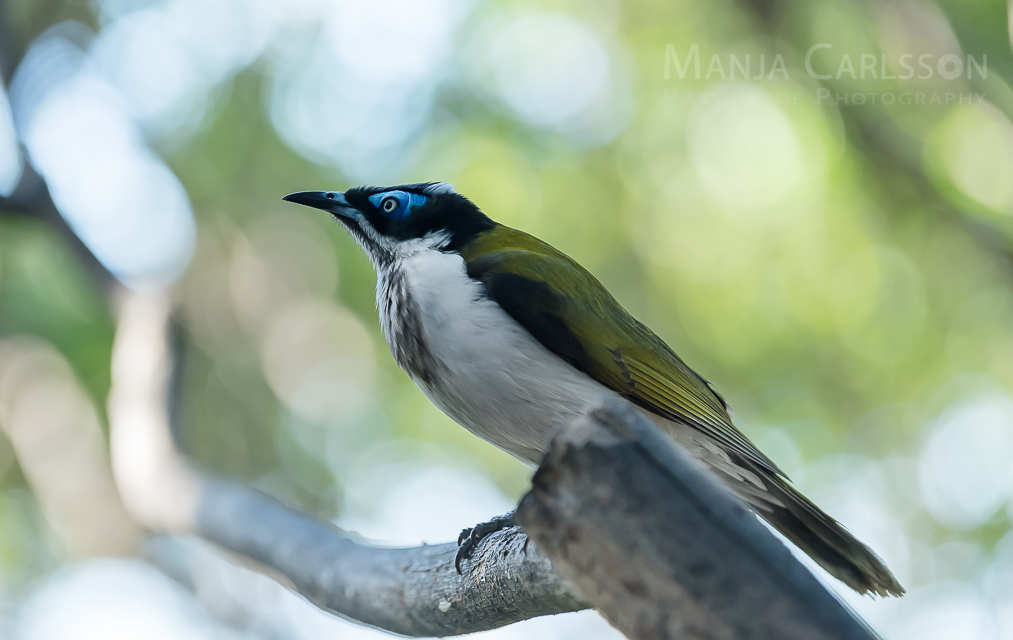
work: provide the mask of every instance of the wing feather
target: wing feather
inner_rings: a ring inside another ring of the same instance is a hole
[[[596,380],[652,413],[694,427],[728,449],[773,474],[785,475],[733,425],[726,403],[711,387],[709,383],[687,366],[664,341],[632,317],[594,277],[574,261],[550,246],[522,232],[500,226],[477,238],[461,249],[470,276],[484,283],[488,295],[548,349]]]

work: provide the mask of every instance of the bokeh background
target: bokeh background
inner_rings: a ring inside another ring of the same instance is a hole
[[[279,201],[289,191],[447,179],[497,220],[536,234],[581,262],[729,398],[741,429],[777,462],[802,490],[883,555],[910,593],[903,600],[860,598],[829,582],[889,640],[1013,639],[1013,62],[1007,6],[998,0],[810,1],[178,0],[3,0],[0,4],[0,527],[0,636],[22,640],[77,638],[379,638],[385,635],[326,616],[266,580],[226,563],[205,547],[207,580],[194,594],[133,555],[143,535],[120,506],[108,469],[105,410],[117,286],[169,289],[175,301],[181,372],[174,406],[180,447],[204,469],[243,480],[377,542],[447,542],[463,527],[506,511],[524,491],[529,470],[444,418],[394,365],[377,326],[371,267],[353,242],[325,214]],[[486,634],[491,638],[617,638],[593,612],[535,620]],[[752,64],[748,80],[732,61]]]

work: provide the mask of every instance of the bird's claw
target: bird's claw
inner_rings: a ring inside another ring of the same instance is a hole
[[[462,574],[461,564],[463,560],[470,558],[479,544],[484,538],[497,531],[515,526],[513,512],[507,515],[494,518],[487,522],[481,523],[471,528],[464,529],[458,537],[458,549],[455,560],[455,567],[458,573]]]

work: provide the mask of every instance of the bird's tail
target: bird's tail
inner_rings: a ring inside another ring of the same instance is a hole
[[[850,533],[839,523],[785,481],[747,463],[766,486],[764,492],[750,491],[745,495],[738,491],[750,504],[756,512],[833,576],[861,594],[872,593],[882,596],[901,596],[906,592],[882,560],[869,548]]]

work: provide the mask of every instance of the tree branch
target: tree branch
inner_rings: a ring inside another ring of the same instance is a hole
[[[828,591],[754,515],[707,470],[629,404],[616,400],[598,407],[560,433],[553,442],[517,512],[517,520],[551,559],[556,570],[572,581],[594,606],[630,639],[691,638],[696,639],[871,640],[875,635]]]
[[[630,638],[657,639],[679,638],[720,639],[775,638],[782,640],[870,640],[876,636],[805,569],[714,476],[628,404],[618,401],[596,408],[557,435],[516,515],[537,546],[514,527],[485,538],[463,577],[454,570],[455,543],[404,549],[380,548],[357,543],[329,523],[288,508],[252,489],[194,472],[174,449],[168,427],[167,397],[170,367],[167,337],[169,305],[165,297],[124,294],[114,350],[109,410],[114,471],[126,505],[137,520],[158,531],[195,533],[282,575],[293,589],[324,610],[379,628],[410,636],[456,635],[494,628],[533,617],[595,606]]]
[[[447,636],[490,629],[537,616],[577,610],[588,607],[567,582],[554,573],[550,563],[517,528],[497,532],[485,539],[463,576],[453,568],[457,545],[453,543],[402,549],[379,548],[353,542],[335,527],[287,508],[253,491],[225,483],[209,482],[198,516],[198,534],[223,546],[282,572],[300,593],[321,608],[376,627],[411,636]]]
[[[109,410],[113,467],[126,506],[137,520],[158,531],[195,533],[282,575],[290,587],[324,610],[379,628],[410,636],[456,635],[494,628],[533,617],[595,606],[631,639],[690,639],[871,640],[875,635],[828,592],[717,478],[628,404],[618,401],[596,408],[557,435],[516,515],[537,546],[515,528],[495,533],[482,541],[464,576],[454,570],[455,543],[404,549],[380,548],[357,543],[329,523],[288,508],[249,488],[196,473],[175,450],[169,433],[167,401],[170,366],[167,339],[169,304],[164,297],[130,293],[123,296],[115,345]]]
[[[285,577],[297,591],[322,609],[383,629],[410,636],[442,636],[477,632],[542,615],[586,609],[588,605],[567,582],[554,572],[545,556],[515,528],[497,533],[483,540],[463,577],[454,570],[455,543],[404,549],[378,548],[354,542],[333,525],[285,507],[257,491],[195,472],[175,450],[170,436],[167,404],[170,361],[167,339],[169,305],[165,297],[123,293],[115,343],[109,411],[112,458],[118,486],[131,515],[153,530],[195,534],[263,564]]]

